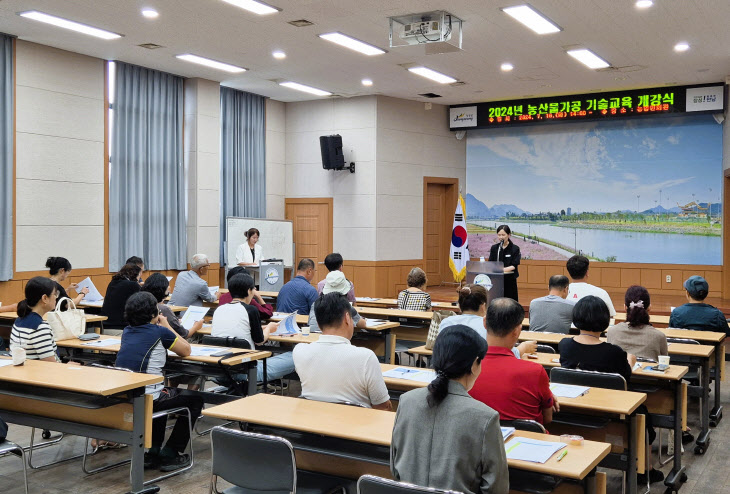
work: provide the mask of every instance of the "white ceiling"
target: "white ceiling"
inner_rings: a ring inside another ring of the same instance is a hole
[[[444,97],[430,101],[447,104],[583,92],[724,81],[730,73],[730,0],[655,0],[655,6],[645,10],[635,9],[633,0],[529,0],[531,4],[563,28],[561,33],[538,36],[500,11],[500,7],[525,3],[517,0],[266,0],[283,10],[274,15],[258,16],[218,0],[0,0],[0,30],[26,40],[105,59],[121,60],[189,77],[201,77],[286,102],[317,98],[278,85],[271,80],[287,79],[316,87],[347,97],[372,93],[425,101],[418,93],[434,92]],[[464,20],[463,52],[425,56],[423,46],[388,48],[388,16],[444,9]],[[33,9],[123,34],[121,39],[105,41],[22,18],[16,13]],[[368,57],[319,39],[316,35],[336,30],[388,50],[384,55]],[[619,69],[598,72],[587,69],[564,53],[564,46],[581,45],[594,51]],[[187,52],[249,68],[247,73],[232,75],[174,59],[175,55]],[[418,63],[452,76],[467,84],[457,87],[437,84],[405,71],[399,64]],[[154,7],[161,15],[154,21],[141,17],[141,7]],[[688,41],[692,49],[679,55],[672,50],[677,41]],[[304,17],[315,25],[297,29],[286,22]],[[511,73],[500,72],[499,65],[507,60],[516,66]],[[165,47],[151,52],[136,45],[151,42]],[[286,51],[287,59],[279,61],[270,55],[275,48]],[[360,85],[362,77],[374,80],[372,88]]]

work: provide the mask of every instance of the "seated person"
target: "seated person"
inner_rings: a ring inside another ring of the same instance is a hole
[[[615,317],[616,311],[610,297],[606,291],[601,288],[588,283],[584,280],[588,279],[589,259],[581,255],[574,255],[567,261],[566,266],[572,281],[569,286],[568,295],[568,300],[574,303],[585,296],[590,295],[596,296],[602,299],[607,306],[611,318]]]
[[[259,311],[249,304],[253,298],[254,280],[249,274],[240,273],[232,277],[229,281],[229,289],[232,299],[228,304],[220,306],[215,310],[212,321],[211,336],[218,337],[232,337],[246,340],[252,349],[257,345],[262,345],[267,341],[270,333],[276,331],[278,324],[273,322],[262,328],[260,320]],[[294,371],[294,364],[292,358],[292,351],[275,355],[267,359],[267,380],[277,380]],[[257,382],[263,382],[263,360],[258,360],[257,365]],[[234,377],[239,381],[247,380],[247,374],[240,374]]]
[[[530,331],[538,331],[569,334],[572,322],[572,314],[574,302],[567,300],[568,292],[570,283],[568,277],[561,275],[553,275],[549,280],[549,294],[543,297],[537,298],[531,301],[529,309]]]
[[[48,257],[46,263],[46,267],[49,268],[50,279],[55,283],[58,294],[57,300],[65,298],[71,298],[76,306],[81,303],[85,296],[89,291],[88,287],[81,289],[76,297],[69,297],[65,289],[60,283],[66,280],[71,273],[72,268],[71,264],[66,258],[60,257]],[[63,302],[60,307],[60,311],[67,311],[68,302]],[[69,289],[77,290],[79,284],[71,283]]]
[[[633,284],[625,293],[625,307],[627,315],[627,320],[607,329],[607,342],[618,346],[627,352],[643,358],[657,362],[660,355],[668,355],[667,339],[665,334],[651,326],[649,314],[650,304],[650,296],[646,288]]]
[[[407,288],[401,291],[398,296],[398,309],[404,310],[425,311],[431,310],[431,298],[429,293],[425,292],[427,285],[427,279],[426,274],[421,268],[415,267],[409,272],[407,279]]]
[[[295,367],[301,381],[302,397],[313,400],[337,403],[351,403],[383,410],[391,410],[390,397],[383,378],[379,362],[373,351],[367,348],[353,346],[350,341],[353,335],[354,323],[350,312],[351,306],[346,297],[335,291],[319,297],[314,304],[315,315],[323,334],[319,337],[318,341],[308,344],[302,343],[295,346],[293,353]]]
[[[326,278],[321,293],[324,295],[335,292],[345,296],[350,292],[351,283],[345,277],[344,273],[338,270],[334,270],[329,273]],[[361,316],[355,308],[351,306],[349,311],[356,329],[362,329],[366,328],[366,319]],[[309,320],[310,332],[318,332],[320,329],[317,321],[313,304],[309,314]]]
[[[485,319],[487,312],[487,291],[483,286],[476,284],[464,285],[459,291],[459,305],[461,314],[448,317],[442,320],[439,327],[439,332],[450,326],[457,325],[465,325],[470,327],[476,331],[481,337],[487,340],[487,331],[485,325]],[[517,359],[522,355],[535,352],[537,348],[537,341],[526,341],[511,350]]]
[[[55,309],[58,292],[54,280],[42,277],[34,277],[27,282],[24,289],[25,299],[18,303],[17,308],[18,316],[13,325],[10,336],[10,347],[21,346],[26,349],[26,358],[32,360],[41,360],[57,362],[57,348],[50,325],[43,319],[47,312]]]
[[[163,376],[162,370],[166,363],[168,349],[182,357],[190,356],[191,350],[189,343],[173,331],[162,325],[167,323],[159,313],[157,300],[151,293],[142,292],[131,295],[125,305],[124,317],[130,323],[123,332],[115,366],[138,372]],[[164,472],[175,470],[190,464],[190,455],[183,453],[189,440],[188,422],[186,415],[181,415],[176,419],[172,432],[163,448],[167,419],[164,417],[154,420],[152,426],[152,446],[144,458],[145,468],[158,468]],[[190,410],[193,426],[200,415],[203,405],[202,397],[181,394],[181,389],[166,387],[161,383],[146,386],[146,393],[153,396],[153,412],[182,407],[186,407]]]
[[[488,350],[483,363],[481,375],[477,379],[469,394],[474,398],[484,403],[499,413],[501,420],[533,420],[545,425],[551,422],[553,411],[559,411],[559,407],[549,387],[549,379],[546,371],[539,363],[516,359],[511,350],[521,334],[524,310],[518,302],[508,298],[497,298],[490,303],[486,316]]]
[[[722,311],[704,302],[709,292],[709,286],[707,282],[703,277],[694,275],[687,279],[683,285],[686,291],[686,296],[688,303],[676,308],[672,311],[670,316],[669,327],[676,328],[722,332],[730,336],[730,332],[727,321]]]
[[[629,354],[618,346],[600,340],[600,335],[609,326],[610,316],[608,308],[601,298],[589,295],[580,299],[576,304],[573,311],[573,322],[580,332],[578,336],[561,340],[559,344],[560,363],[562,367],[609,373],[617,373],[624,377],[628,386],[630,381],[633,367],[636,362],[636,358],[633,354]],[[649,444],[653,443],[657,433],[653,429],[651,417],[645,405],[641,405],[637,410],[637,414],[644,414],[646,418],[646,426]],[[659,470],[651,468],[648,479],[652,483],[662,481],[664,477],[663,473]],[[646,474],[639,474],[639,484],[647,484]],[[651,452],[648,447],[647,453]],[[651,465],[651,460],[647,464]]]
[[[170,301],[171,305],[187,307],[192,305],[201,307],[203,302],[217,302],[220,293],[211,294],[207,283],[202,277],[207,275],[210,264],[206,255],[202,254],[195,254],[190,262],[191,269],[178,274]]]
[[[339,253],[330,253],[325,258],[324,263],[329,272],[340,271],[342,270],[343,258]],[[354,284],[348,280],[350,287],[346,295],[349,302],[354,303],[356,302],[354,287]],[[323,293],[323,289],[327,280],[325,279],[318,282],[317,289],[318,294]]]
[[[265,302],[257,290],[254,287],[253,297],[251,301],[252,306],[256,307],[262,317],[268,319],[273,315],[274,310],[272,305]],[[226,276],[228,283],[233,276],[241,273],[251,275],[243,266],[235,266],[229,270]],[[223,305],[231,302],[232,296],[228,293],[221,293],[219,299],[219,305]]]
[[[142,276],[145,270],[145,267],[144,262],[142,258],[137,256],[132,256],[126,260],[125,264],[134,264],[139,266],[140,268],[140,272],[139,276],[138,281],[140,285],[143,285],[144,283]]]
[[[394,479],[419,485],[471,494],[507,494],[509,490],[509,477],[505,450],[500,428],[499,413],[473,398],[468,394],[480,374],[488,343],[465,325],[455,325],[444,330],[435,341],[432,360],[437,376],[426,388],[419,388],[401,395],[398,406],[392,436],[390,465]]]
[[[124,328],[127,324],[124,318],[125,305],[130,296],[140,291],[140,286],[138,280],[141,269],[138,265],[132,264],[125,264],[113,277],[107,288],[102,307],[101,314],[109,319],[104,324],[105,329],[119,330]]]
[[[142,287],[142,291],[151,293],[157,301],[160,314],[165,317],[171,329],[184,338],[189,339],[199,330],[203,327],[204,321],[202,320],[195,322],[190,330],[185,329],[182,324],[181,319],[176,316],[169,306],[163,303],[164,299],[169,295],[169,282],[166,276],[160,273],[154,273],[147,279]]]
[[[311,307],[318,295],[316,290],[311,284],[316,271],[314,262],[310,259],[305,258],[300,261],[297,267],[296,276],[282,287],[278,295],[276,307],[277,312],[287,313],[291,313],[295,312],[302,315],[308,315]]]

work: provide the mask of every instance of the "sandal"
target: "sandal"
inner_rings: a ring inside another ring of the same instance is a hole
[[[94,452],[105,450],[114,449],[120,449],[125,447],[128,445],[110,441],[91,439],[91,445]]]

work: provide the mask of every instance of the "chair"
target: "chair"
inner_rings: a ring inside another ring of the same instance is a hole
[[[557,353],[554,347],[553,347],[549,345],[541,344],[537,344],[537,349],[535,350],[539,353],[557,354],[555,353]]]
[[[618,390],[627,390],[627,385],[625,378],[619,374],[566,368],[562,367],[554,367],[550,373],[550,382],[595,387]]]
[[[518,419],[510,421],[504,420],[500,420],[501,427],[513,427],[517,430],[539,433],[545,434],[547,432],[543,425],[538,422],[534,420]]]
[[[418,493],[441,494],[461,494],[460,491],[445,490],[429,487],[425,487],[403,482],[383,478],[372,475],[362,475],[357,482],[357,494],[409,494]]]
[[[19,457],[21,459],[23,467],[24,483],[24,489],[25,494],[29,493],[28,487],[27,470],[25,457],[23,448],[12,442],[6,440],[1,442],[0,443],[0,456],[3,456],[7,454],[12,454]]]
[[[337,477],[297,471],[294,451],[290,442],[280,437],[229,429],[217,425],[211,432],[212,465],[209,493],[221,494],[217,487],[217,481],[219,477],[235,486],[224,490],[225,494],[252,494],[259,493],[276,494],[295,493],[299,490],[309,493],[329,493],[335,491],[345,491],[344,485],[351,481]]]

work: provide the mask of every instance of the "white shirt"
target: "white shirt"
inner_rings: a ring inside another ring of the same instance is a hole
[[[236,258],[237,264],[244,263],[250,264],[255,262],[258,266],[262,258],[262,248],[260,244],[256,243],[254,246],[255,259],[252,258],[251,250],[248,243],[246,243],[239,245],[236,252]]]
[[[251,333],[251,328],[248,311],[241,303],[228,303],[220,306],[214,310],[211,331],[211,336],[216,337],[231,337],[244,339],[248,341],[252,349],[255,347]]]
[[[569,291],[567,300],[574,303],[586,296],[591,295],[601,298],[607,304],[611,318],[615,317],[616,312],[611,299],[607,292],[602,288],[583,282],[575,282],[569,284]]]
[[[340,336],[322,334],[318,341],[308,344],[298,344],[293,351],[293,358],[296,371],[300,378],[303,398],[320,401],[336,403],[346,402],[360,404],[370,407],[384,403],[390,399],[377,357],[371,349],[353,346],[349,340]]]

